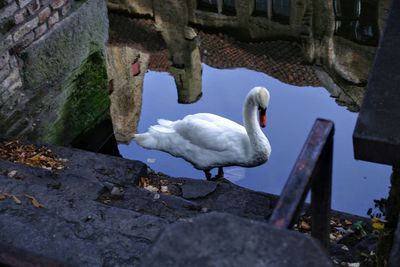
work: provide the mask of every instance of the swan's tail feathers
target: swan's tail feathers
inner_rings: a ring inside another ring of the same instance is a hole
[[[158,119],[157,121],[159,125],[166,127],[167,127],[171,128],[174,122],[169,120],[162,119]]]
[[[148,133],[139,134],[135,134],[133,140],[139,145],[145,148],[152,149],[150,148],[154,148],[154,146],[157,142],[151,134],[147,132]]]
[[[157,134],[164,133],[172,133],[176,131],[173,128],[173,124],[174,122],[168,120],[160,119],[158,121],[159,124],[158,125],[154,125],[149,128],[149,133],[153,133],[159,135]]]

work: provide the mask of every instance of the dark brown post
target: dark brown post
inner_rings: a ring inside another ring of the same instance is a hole
[[[312,236],[319,239],[324,247],[327,247],[329,243],[329,216],[331,205],[331,183],[333,147],[334,124],[330,121],[321,119],[317,119],[305,143],[295,164],[273,212],[270,218],[269,223],[279,228],[291,228],[293,223],[297,216],[300,209],[301,209],[308,192],[312,188]]]
[[[311,191],[311,203],[312,223],[311,234],[314,238],[318,239],[326,249],[329,245],[329,238],[330,216],[331,204],[332,172],[333,150],[333,137],[334,131],[332,131],[328,139],[317,168],[313,175]]]

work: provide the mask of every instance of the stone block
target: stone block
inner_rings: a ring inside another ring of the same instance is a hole
[[[52,27],[60,20],[59,17],[58,11],[57,11],[49,17],[48,22],[48,27],[50,28]]]
[[[63,5],[61,12],[62,16],[66,16],[70,10],[71,8],[71,4],[68,2],[64,7]]]
[[[0,55],[0,69],[1,69],[7,64],[8,64],[10,56],[9,57],[9,52],[7,51],[1,54]]]
[[[37,18],[39,17],[35,17],[35,18],[29,21],[24,24],[13,34],[13,38],[15,42],[19,42],[24,36],[35,28],[37,27],[39,19]]]
[[[0,69],[0,81],[2,81],[8,76],[10,72],[10,67],[8,63],[7,65],[3,66],[4,67]]]
[[[27,10],[24,8],[20,10],[15,13],[14,18],[15,23],[18,24],[22,23],[28,15]]]
[[[73,70],[79,67],[84,59],[86,59],[93,50],[103,49],[108,37],[108,26],[107,11],[105,1],[101,0],[88,0],[72,13],[51,29],[51,34],[47,34],[35,42],[21,53],[21,56],[24,60],[24,86],[28,88],[36,88],[46,83],[47,84],[62,80]]]
[[[19,3],[20,8],[22,8],[28,5],[32,0],[18,0],[18,5]]]
[[[2,10],[0,14],[0,22],[1,22],[5,19],[11,17],[18,8],[17,4],[14,1],[13,3],[9,5],[2,9]]]
[[[54,9],[56,9],[61,7],[68,1],[66,0],[53,0],[52,4],[51,2],[51,7]]]
[[[46,32],[48,28],[47,29],[47,24],[45,23],[41,25],[34,30],[35,34],[35,38],[37,38],[41,36]]]
[[[20,41],[19,45],[24,48],[26,47],[33,42],[35,38],[35,34],[34,31],[32,31],[30,32],[23,37],[21,43]]]
[[[40,0],[40,3],[42,7],[45,6],[47,6],[50,2],[50,0]]]
[[[50,17],[51,13],[51,11],[50,7],[46,7],[46,8],[41,11],[40,10],[39,17],[39,24],[41,24],[45,22],[46,22],[46,20]]]
[[[11,56],[10,59],[9,64],[10,62],[10,67],[13,68],[18,68],[19,65],[18,62],[17,58],[15,56]]]
[[[20,78],[17,80],[12,84],[10,86],[8,89],[8,93],[11,95],[16,94],[14,93],[18,90],[17,89],[22,87],[22,81]]]
[[[0,53],[4,53],[5,52],[9,49],[11,48],[14,43],[12,37],[12,35],[10,34],[2,35],[0,32]]]
[[[38,11],[40,7],[40,3],[39,0],[33,0],[27,7],[28,10],[31,15]]]
[[[20,76],[19,71],[18,69],[13,69],[7,78],[3,80],[1,84],[0,85],[4,88],[8,88],[13,84],[19,81],[20,80]]]
[[[237,267],[241,266],[298,267],[332,267],[333,265],[327,254],[318,243],[309,236],[293,231],[276,229],[266,223],[258,222],[234,216],[229,214],[212,212],[182,222],[178,222],[166,227],[161,233],[157,240],[146,254],[141,259],[141,266],[172,266],[176,267],[191,266],[195,267],[216,266],[228,266]]]

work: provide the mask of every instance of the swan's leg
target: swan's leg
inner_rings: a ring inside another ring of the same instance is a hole
[[[224,176],[223,167],[218,167],[218,172],[216,177],[217,179],[225,177]]]
[[[206,170],[204,170],[205,175],[207,180],[211,180],[212,175],[211,174],[210,169]]]

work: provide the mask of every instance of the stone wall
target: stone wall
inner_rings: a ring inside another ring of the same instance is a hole
[[[1,69],[0,90],[0,136],[47,142],[68,145],[78,136],[101,120],[108,113],[109,103],[107,91],[107,76],[105,62],[105,45],[108,38],[108,22],[106,5],[104,0],[18,0],[14,1],[6,0],[0,0],[7,1],[2,10],[8,11],[1,13],[2,36],[0,50],[0,65]]]
[[[0,33],[1,37],[0,46],[0,104],[2,105],[12,97],[16,92],[23,85],[19,69],[19,64],[16,56],[24,49],[42,36],[58,23],[66,17],[70,11],[74,0],[0,0],[0,5],[1,9],[0,16]]]

